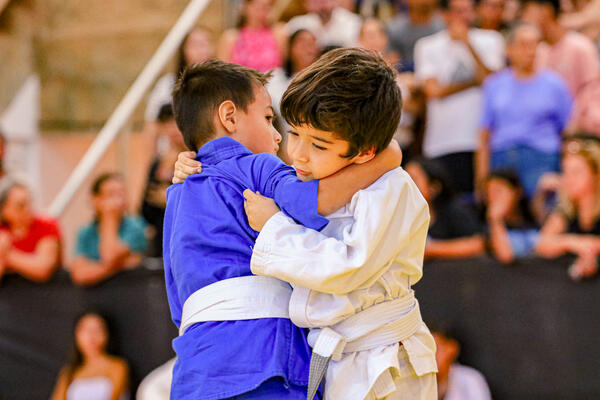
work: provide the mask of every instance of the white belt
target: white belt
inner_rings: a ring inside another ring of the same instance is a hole
[[[215,321],[244,320],[266,318],[284,318],[289,319],[289,302],[292,290],[289,284],[272,277],[252,276],[245,276],[219,281],[198,290],[191,295],[184,303],[179,333],[181,336],[192,325],[199,322]]]
[[[397,299],[372,306],[330,327],[319,329],[312,329],[309,334],[308,341],[313,348],[313,358],[315,354],[324,358],[339,361],[344,353],[363,351],[400,342],[407,339],[417,332],[422,323],[418,302],[412,291],[407,295]],[[381,398],[395,389],[392,376],[388,373],[379,377],[373,388]],[[319,385],[321,379],[318,375],[324,375],[322,362],[320,367],[315,369],[315,377],[311,377],[309,384],[309,397],[314,396],[314,392]]]

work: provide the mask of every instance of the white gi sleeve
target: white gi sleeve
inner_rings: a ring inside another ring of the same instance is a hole
[[[339,240],[297,224],[282,213],[275,214],[265,225],[256,242],[251,261],[252,272],[257,275],[272,276],[299,286],[325,293],[346,294],[362,287],[370,286],[387,271],[392,262],[405,265],[415,279],[412,283],[421,278],[424,248],[429,220],[428,205],[406,172],[399,168],[389,172],[368,188],[355,194],[349,206],[350,211],[354,217],[354,223],[343,230]],[[400,252],[403,259],[394,260]]]

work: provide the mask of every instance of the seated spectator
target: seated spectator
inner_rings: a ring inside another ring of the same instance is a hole
[[[438,385],[438,399],[443,400],[491,400],[491,394],[485,378],[480,372],[473,368],[462,365],[456,362],[460,353],[460,345],[456,339],[449,334],[436,331],[432,331],[433,336],[437,346],[436,358],[438,369],[437,377]]]
[[[214,50],[212,34],[206,29],[199,27],[195,27],[184,39],[178,51],[177,70],[163,76],[158,80],[149,96],[145,112],[145,120],[147,124],[151,124],[155,123],[160,111],[161,107],[166,104],[171,104],[171,95],[177,76],[182,73],[185,68],[190,65],[202,63],[210,59],[214,56]]]
[[[98,177],[92,186],[93,203],[95,212],[94,221],[80,229],[77,238],[75,258],[72,262],[70,270],[72,280],[78,285],[89,285],[97,283],[124,269],[130,269],[138,266],[141,261],[142,253],[147,249],[147,243],[145,235],[146,224],[141,217],[126,216],[127,204],[127,198],[125,184],[122,177],[115,173],[108,173]]]
[[[538,231],[536,223],[529,209],[529,205],[521,187],[518,177],[512,170],[496,170],[491,172],[486,181],[486,217],[488,224],[488,231],[491,250],[496,258],[503,263],[510,263],[516,258],[534,253],[538,235]]]
[[[38,216],[33,213],[31,194],[27,186],[6,176],[0,183],[0,279],[4,273],[16,273],[32,281],[41,282],[49,280],[61,263],[61,239],[58,225],[56,221]]]
[[[106,350],[110,348],[110,337],[106,319],[96,313],[88,312],[77,319],[74,332],[73,348],[69,364],[61,370],[51,400],[123,400],[128,399],[128,366],[125,360],[109,354]]]
[[[308,12],[307,14],[292,18],[287,24],[287,30],[291,34],[300,29],[305,29],[309,30],[315,34],[319,46],[324,49],[329,46],[354,47],[357,43],[360,30],[362,23],[360,16],[344,8],[338,6],[338,2],[334,0],[305,0],[305,6]]]
[[[489,77],[484,84],[483,114],[481,123],[480,144],[477,154],[476,167],[476,177],[480,187],[490,168],[508,168],[516,171],[528,198],[533,197],[539,179],[545,173],[559,170],[561,135],[568,123],[572,107],[572,102],[569,90],[559,75],[549,70],[537,71],[535,65],[536,51],[539,40],[539,31],[531,25],[520,25],[509,36],[508,54],[513,66]]]
[[[561,194],[558,207],[549,217],[541,230],[540,237],[536,250],[540,256],[552,258],[568,253],[578,256],[569,273],[574,280],[595,275],[598,267],[597,261],[600,254],[600,139],[592,135],[576,135],[567,139],[563,147]]]
[[[560,20],[560,24],[568,29],[580,32],[584,34],[594,42],[596,46],[600,46],[600,0],[591,0],[582,2],[578,1],[573,2],[575,7],[568,13],[562,13]]]
[[[406,170],[410,175],[428,203],[430,210],[430,224],[425,252],[425,258],[464,258],[482,255],[485,249],[482,228],[473,212],[455,196],[448,177],[443,166],[434,160],[416,159],[407,164]]]
[[[597,49],[589,38],[580,33],[566,30],[559,22],[561,11],[560,0],[526,0],[523,4],[522,20],[535,25],[540,29],[544,43],[540,45],[537,61],[538,68],[548,68],[553,70],[563,77],[571,93],[572,97],[576,98],[583,87],[600,76],[600,61]]]
[[[443,18],[436,13],[437,0],[407,0],[408,13],[398,13],[388,24],[388,28],[390,44],[391,49],[397,53],[401,61],[401,69],[404,71],[414,71],[414,50],[416,42],[420,39],[434,34],[445,29],[445,24]]]
[[[478,133],[483,103],[481,85],[485,77],[504,66],[504,39],[499,33],[494,31],[470,28],[475,16],[473,0],[448,0],[442,2],[447,29],[419,40],[415,46],[415,71],[417,78],[423,82],[427,105],[423,152],[426,157],[434,158],[443,164],[459,193],[472,193],[474,188],[474,154],[478,144]]]
[[[164,214],[166,206],[166,190],[170,186],[173,173],[173,167],[179,153],[187,150],[182,137],[175,122],[171,104],[166,104],[161,109],[158,118],[158,123],[159,133],[168,139],[167,145],[168,147],[158,154],[151,164],[141,207],[141,214],[153,229],[152,236],[147,253],[150,257],[162,257],[163,226]]]
[[[271,26],[270,15],[272,8],[273,0],[244,0],[241,18],[237,28],[225,31],[221,37],[218,49],[218,58],[224,61],[238,64],[264,72],[281,66],[285,52],[286,35],[283,25]]]
[[[386,62],[394,68],[399,67],[400,60],[398,55],[395,51],[388,49],[389,42],[387,33],[383,22],[375,18],[366,18],[362,24],[359,36],[359,46],[363,48],[377,52]]]

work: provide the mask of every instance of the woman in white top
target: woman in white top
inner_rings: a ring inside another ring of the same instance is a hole
[[[78,318],[75,327],[75,337],[73,354],[70,363],[61,370],[54,392],[51,398],[53,400],[122,400],[128,398],[128,366],[125,360],[108,354],[107,349],[109,341],[109,335],[106,320],[96,313],[89,312]]]

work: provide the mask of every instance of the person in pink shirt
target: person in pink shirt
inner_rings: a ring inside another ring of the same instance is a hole
[[[273,0],[244,0],[241,18],[236,29],[231,29],[224,32],[219,42],[218,58],[224,61],[237,64],[263,72],[282,66],[283,56],[285,52],[286,35],[283,26],[271,26],[270,15],[272,8]]]
[[[545,43],[540,44],[538,58],[538,68],[548,68],[553,70],[563,77],[573,96],[577,97],[582,89],[590,82],[600,77],[600,63],[598,51],[591,40],[584,35],[567,29],[560,25],[558,19],[560,15],[560,0],[525,0],[522,18],[524,22],[534,24],[540,29]]]

